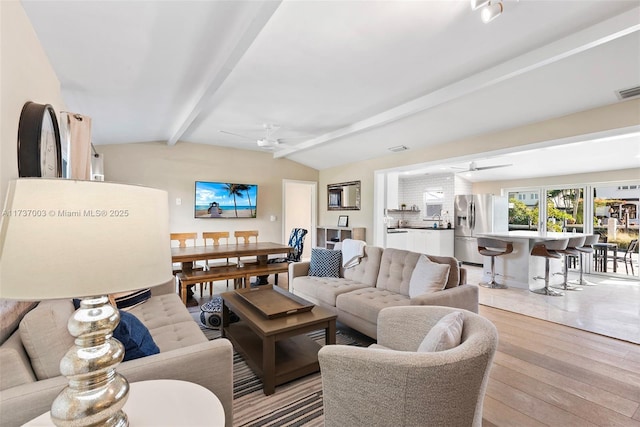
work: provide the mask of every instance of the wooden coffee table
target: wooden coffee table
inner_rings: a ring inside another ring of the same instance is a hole
[[[261,292],[261,298],[251,298],[252,304],[236,291],[222,293],[223,307],[223,321],[222,336],[228,338],[238,352],[242,354],[250,368],[262,379],[264,395],[274,394],[276,386],[318,371],[319,367],[317,354],[321,346],[305,334],[320,329],[325,329],[325,344],[335,344],[336,336],[336,315],[324,308],[315,306],[310,310],[289,314],[275,315],[270,317],[266,314],[278,312],[278,304],[282,304],[287,311],[293,303],[285,298],[289,298],[296,302],[305,301],[279,288],[268,285],[255,288],[255,292]],[[236,313],[241,321],[233,324],[229,323],[229,309]],[[272,299],[265,292],[273,293]]]

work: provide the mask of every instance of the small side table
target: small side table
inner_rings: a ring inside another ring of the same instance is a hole
[[[131,383],[128,399],[123,408],[128,417],[130,425],[135,427],[182,426],[216,426],[225,427],[225,415],[223,407],[218,398],[212,392],[197,384],[184,381],[172,380],[151,380]],[[53,426],[49,411],[25,424],[24,426],[34,427],[43,426]],[[205,408],[205,411],[193,410],[193,408]]]

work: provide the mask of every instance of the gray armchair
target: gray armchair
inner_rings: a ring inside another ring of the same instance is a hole
[[[378,343],[368,348],[338,345],[324,346],[319,353],[323,390],[325,427],[348,426],[352,427],[365,426],[481,426],[484,395],[492,362],[498,344],[498,335],[495,327],[489,320],[469,311],[446,307],[430,306],[385,307],[379,314],[377,326]],[[465,313],[461,344],[451,350],[429,353],[416,352],[425,335],[443,316],[457,310]]]

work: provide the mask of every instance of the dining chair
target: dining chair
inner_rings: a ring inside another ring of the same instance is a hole
[[[292,247],[293,251],[289,253],[286,257],[273,258],[268,260],[268,263],[295,262],[300,262],[304,248],[304,239],[308,232],[308,230],[301,228],[293,228],[289,237],[288,246]],[[274,280],[276,287],[278,284],[278,274],[275,274]]]
[[[259,234],[258,230],[250,230],[246,231],[236,231],[234,232],[234,236],[236,240],[236,243],[241,243],[240,240],[242,240],[242,243],[249,243],[251,242],[250,238],[255,238],[255,242],[257,243],[258,239],[258,234]]]
[[[221,242],[226,244],[231,234],[227,231],[222,232],[202,232],[205,248],[208,245],[209,240],[213,246],[217,246],[221,244]],[[222,267],[226,267],[236,265],[236,264],[229,261],[229,258],[226,258],[226,261],[220,261],[206,260],[206,268],[209,270]],[[213,293],[213,282],[209,282],[210,297]],[[229,284],[229,279],[227,279],[227,289]],[[201,297],[202,295],[202,286],[201,288]]]
[[[259,230],[243,230],[241,231],[234,231],[234,236],[236,240],[236,244],[245,243],[243,244],[250,243],[252,238],[256,244],[258,241]],[[237,258],[238,265],[245,264],[257,264],[257,259],[247,260],[246,258],[242,261],[240,257]],[[248,282],[245,286],[249,286]]]
[[[618,255],[612,261],[616,263],[619,262],[623,262],[625,266],[626,274],[629,275],[629,265],[631,268],[631,274],[635,276],[633,254],[638,253],[638,239],[634,239],[630,241],[630,242],[626,250],[622,256]]]
[[[195,246],[197,238],[197,232],[188,232],[186,233],[170,233],[170,238],[171,242],[177,242],[179,248],[184,248],[188,246]],[[173,271],[174,276],[182,271],[182,263],[172,263]],[[193,262],[192,270],[204,270],[204,265]],[[191,241],[191,244],[187,243]],[[202,284],[199,285],[202,287]]]

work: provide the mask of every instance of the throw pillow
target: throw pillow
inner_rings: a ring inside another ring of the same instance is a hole
[[[413,298],[421,294],[434,292],[442,290],[446,285],[450,269],[450,265],[446,264],[441,264],[433,262],[425,255],[421,255],[413,271],[409,285],[409,297]]]
[[[148,329],[137,317],[130,313],[119,309],[120,318],[120,322],[114,330],[113,337],[122,343],[125,348],[125,354],[122,362],[160,353],[159,349],[153,339]],[[77,310],[80,306],[80,299],[74,299],[73,304]]]
[[[433,352],[449,350],[459,345],[461,341],[464,317],[464,313],[459,311],[454,311],[441,318],[427,334],[418,348],[418,352]]]
[[[125,292],[113,294],[109,294],[109,298],[120,310],[129,310],[145,302],[151,298],[151,292],[150,288],[146,288],[130,292]]]
[[[125,353],[123,361],[131,360],[159,353],[160,351],[153,339],[149,331],[143,323],[136,317],[133,314],[120,310],[120,322],[114,331],[114,337],[124,345],[125,349]]]
[[[342,254],[341,250],[332,250],[321,248],[312,248],[310,265],[308,276],[325,277],[339,277]]]

